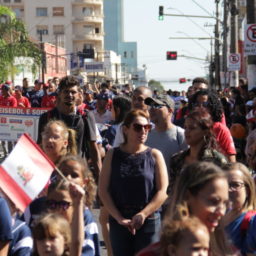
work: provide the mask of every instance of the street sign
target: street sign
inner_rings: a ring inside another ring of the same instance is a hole
[[[237,70],[239,71],[241,67],[241,57],[239,53],[230,53],[228,57],[228,71],[237,71]]]
[[[245,25],[244,48],[244,52],[245,56],[254,55],[256,55],[256,24],[247,24]]]

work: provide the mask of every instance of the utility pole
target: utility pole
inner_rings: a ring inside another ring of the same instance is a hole
[[[248,88],[249,90],[256,86],[256,56],[254,55],[250,55],[252,56],[248,56],[247,61],[247,70]],[[246,7],[247,17],[247,24],[254,24],[255,22],[255,0],[247,0],[246,2],[247,9]]]
[[[44,49],[43,36],[42,38],[43,34],[43,30],[40,30],[40,45],[42,56],[41,73],[42,71],[42,81],[44,84],[45,80],[45,74],[46,58]]]
[[[209,72],[209,83],[212,87],[214,83],[214,79],[213,74],[214,69],[213,65],[214,67],[213,56],[213,41],[211,38],[210,45],[211,45],[210,52],[210,57]]]
[[[58,34],[55,34],[55,71],[57,75],[59,73],[58,58],[59,57],[58,54]]]
[[[228,87],[227,74],[227,51],[228,53],[227,44],[228,26],[227,22],[228,20],[228,7],[229,5],[228,0],[224,0],[223,5],[224,3],[224,8],[223,25],[223,40],[222,55],[223,61],[222,65],[222,69],[224,77],[224,88]]]
[[[230,47],[230,53],[238,53],[238,13],[237,4],[237,0],[230,0],[230,4],[231,20],[231,28]],[[238,87],[238,77],[239,75],[237,70],[235,71],[231,71],[231,77],[230,86],[237,87]]]
[[[215,89],[221,89],[220,76],[220,48],[219,31],[219,4],[220,0],[215,0],[216,6],[216,16],[215,33],[215,60],[214,58],[215,66]],[[220,88],[217,88],[218,87]]]

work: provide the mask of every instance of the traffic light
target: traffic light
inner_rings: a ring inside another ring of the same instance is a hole
[[[179,81],[179,83],[186,83],[186,78],[180,78]]]
[[[175,51],[167,51],[166,56],[167,60],[177,60],[177,52]]]
[[[162,20],[164,19],[164,7],[163,6],[159,6],[159,18],[157,19]]]

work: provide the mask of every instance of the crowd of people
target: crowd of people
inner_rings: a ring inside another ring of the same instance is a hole
[[[240,79],[239,87],[213,91],[205,78],[196,77],[186,92],[158,91],[145,86],[134,88],[128,84],[123,86],[115,85],[110,81],[83,85],[73,76],[49,79],[46,84],[36,80],[33,87],[29,86],[28,80],[24,78],[22,87],[8,82],[1,84],[0,107],[50,108],[39,117],[37,143],[52,162],[59,168],[52,173],[49,184],[32,202],[24,212],[20,212],[10,198],[2,190],[0,200],[0,255],[17,256],[33,255],[46,256],[77,255],[96,256],[100,255],[98,225],[92,214],[92,207],[100,208],[99,222],[108,256],[183,256],[256,255],[256,233],[254,228],[256,224],[256,195],[254,174],[256,170],[256,89],[248,90],[245,79]]]

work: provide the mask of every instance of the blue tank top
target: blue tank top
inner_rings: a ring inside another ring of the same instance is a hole
[[[114,148],[111,166],[110,188],[110,193],[112,197],[114,203],[117,208],[124,217],[129,218],[136,214],[148,204],[154,196],[156,192],[155,165],[155,161],[152,154],[152,149],[148,148],[144,151],[140,153],[136,154],[130,154],[123,151],[119,148]]]

